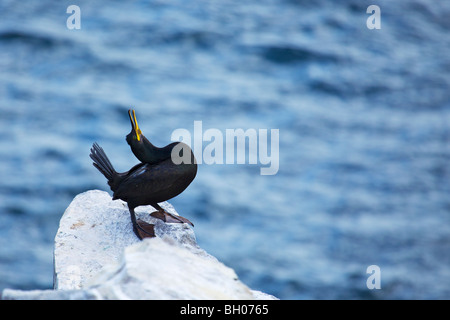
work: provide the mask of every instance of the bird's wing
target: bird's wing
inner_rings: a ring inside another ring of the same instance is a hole
[[[155,165],[147,164],[134,167],[116,190],[114,194],[114,198],[118,198],[124,200],[137,197],[144,195],[159,194],[171,189],[179,180],[183,178],[182,172],[180,172],[172,165],[165,165],[159,164]]]

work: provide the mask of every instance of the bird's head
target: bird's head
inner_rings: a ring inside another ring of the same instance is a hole
[[[126,139],[129,145],[133,145],[140,144],[143,142],[143,136],[136,119],[135,111],[130,109],[129,111],[128,109],[128,113],[131,123],[131,127],[132,127],[131,131],[126,137]]]
[[[166,159],[170,158],[171,155],[172,145],[169,145],[163,148],[156,147],[144,136],[139,128],[134,110],[129,110],[128,114],[130,118],[132,129],[130,133],[126,137],[126,141],[130,146],[133,153],[139,161],[152,164],[157,163]]]

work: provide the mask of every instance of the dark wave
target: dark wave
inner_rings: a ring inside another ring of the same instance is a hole
[[[52,36],[43,34],[38,34],[30,32],[14,30],[0,32],[0,43],[9,44],[16,43],[20,43],[28,45],[38,49],[41,48],[46,49],[50,49],[62,45],[70,45],[71,43],[70,41],[63,39],[58,39]]]
[[[279,64],[305,63],[310,62],[336,63],[342,61],[342,58],[337,56],[333,54],[329,54],[306,48],[297,47],[291,46],[279,46],[274,45],[270,46],[257,46],[250,49],[255,51],[268,61]]]

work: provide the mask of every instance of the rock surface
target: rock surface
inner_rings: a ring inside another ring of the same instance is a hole
[[[137,207],[136,212],[137,218],[155,225],[156,238],[139,241],[133,232],[126,203],[119,200],[113,201],[107,191],[91,190],[76,196],[63,215],[55,240],[54,267],[54,290],[41,290],[25,291],[5,289],[2,294],[2,299],[277,299],[270,295],[250,289],[239,280],[235,272],[199,247],[193,229],[187,224],[165,223],[148,215],[155,210],[150,206]],[[165,202],[160,204],[164,209],[173,214],[178,214],[169,203]]]
[[[120,259],[125,248],[133,244],[141,242],[133,233],[130,217],[126,203],[120,200],[112,201],[111,197],[106,191],[92,190],[76,196],[65,212],[60,221],[60,225],[55,238],[54,265],[54,289],[65,290],[79,289],[85,286],[86,282],[99,272],[103,267]],[[160,220],[148,215],[155,210],[150,206],[142,206],[135,209],[137,218],[149,223],[155,224],[155,233],[159,238],[172,239],[178,244],[188,249],[200,252],[202,251],[197,245],[193,230],[188,224],[167,224]],[[160,204],[164,209],[173,214],[178,214],[168,202]]]

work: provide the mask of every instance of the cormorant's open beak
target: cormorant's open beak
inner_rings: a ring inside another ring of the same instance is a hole
[[[139,142],[141,139],[141,137],[140,137],[142,134],[141,130],[139,128],[136,117],[135,112],[135,110],[131,110],[131,108],[128,112],[130,118],[132,129],[135,132],[136,138]]]

